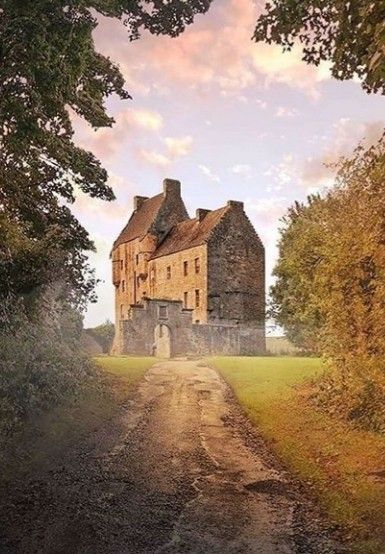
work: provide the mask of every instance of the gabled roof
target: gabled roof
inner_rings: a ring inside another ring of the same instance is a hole
[[[210,237],[213,231],[220,221],[223,216],[229,208],[226,206],[210,212],[200,222],[197,218],[184,221],[174,226],[166,236],[151,257],[153,259],[204,244]]]
[[[162,193],[144,201],[140,208],[132,214],[128,222],[115,241],[113,245],[113,249],[122,244],[130,241],[136,238],[140,238],[146,235],[154,221],[159,211],[164,200],[164,195]]]

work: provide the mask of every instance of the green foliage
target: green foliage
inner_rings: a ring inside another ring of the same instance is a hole
[[[364,89],[368,92],[376,92],[385,93],[385,59],[384,55],[385,39],[385,5],[383,1],[363,0],[348,1],[344,0],[272,0],[265,5],[265,12],[259,17],[254,36],[255,40],[282,45],[285,50],[290,50],[297,41],[303,46],[303,59],[308,63],[317,65],[322,61],[330,62],[332,75],[338,79],[349,79],[357,75],[362,81]]]
[[[289,212],[281,235],[279,259],[276,269],[277,283],[272,289],[273,312],[295,341],[311,337],[320,351],[329,359],[334,370],[325,379],[318,396],[319,405],[373,429],[385,431],[385,249],[384,232],[385,226],[384,143],[380,142],[368,151],[358,148],[354,157],[341,163],[336,186],[322,199],[313,199]]]
[[[195,15],[208,9],[211,0],[172,0],[166,3],[134,0],[82,1],[66,2],[42,0],[23,2],[16,0],[0,0],[0,226],[0,295],[30,293],[36,285],[50,282],[52,275],[65,281],[83,293],[83,299],[90,297],[93,285],[83,252],[94,248],[87,232],[72,215],[67,204],[74,201],[76,190],[107,201],[114,198],[113,192],[106,182],[107,174],[93,154],[75,146],[69,109],[85,120],[94,128],[111,126],[114,120],[106,114],[105,98],[113,94],[123,99],[129,98],[119,68],[109,59],[95,51],[92,33],[96,27],[100,15],[121,19],[127,28],[129,41],[138,38],[144,29],[156,34],[178,35],[193,20]],[[27,271],[18,272],[26,258],[30,280],[24,278]],[[6,242],[11,233],[17,241]]]
[[[302,349],[312,352],[319,352],[319,341],[323,318],[322,309],[314,292],[318,285],[319,276],[317,270],[324,258],[323,249],[324,237],[321,216],[325,202],[318,196],[312,196],[308,198],[307,205],[296,202],[283,219],[283,227],[280,231],[281,235],[279,246],[279,257],[273,273],[277,280],[271,289],[270,316],[274,318],[279,325],[285,328],[286,335],[293,344]]]
[[[86,329],[86,333],[87,332],[92,335],[102,348],[104,353],[109,353],[111,348],[115,333],[115,326],[110,320],[106,320],[103,324],[90,329]]]
[[[20,301],[8,299],[2,306],[2,321],[7,320],[7,325],[0,325],[0,436],[10,433],[24,420],[39,413],[43,410],[56,404],[64,398],[73,395],[86,380],[92,367],[86,357],[80,354],[79,341],[81,326],[81,319],[78,314],[69,304],[65,304],[61,298],[61,291],[51,289],[40,299],[41,307],[39,311],[36,308],[32,319]]]

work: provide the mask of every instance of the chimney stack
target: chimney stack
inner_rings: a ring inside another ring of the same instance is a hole
[[[145,201],[148,200],[148,197],[140,196],[134,196],[133,203],[134,201],[134,209],[135,211],[139,210]]]
[[[172,196],[176,196],[180,197],[181,191],[181,185],[180,181],[167,178],[163,180],[163,192],[165,197]]]
[[[211,212],[211,210],[199,208],[196,211],[196,218],[199,222],[203,221],[203,220],[207,215],[207,214]]]
[[[227,203],[227,205],[228,207],[242,211],[244,210],[244,203],[240,201],[229,200]]]

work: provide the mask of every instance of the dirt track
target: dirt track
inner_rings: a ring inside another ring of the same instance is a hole
[[[125,410],[123,426],[100,429],[84,444],[55,465],[10,491],[4,491],[0,506],[0,553],[114,553],[118,554],[175,553],[227,554],[231,553],[280,554],[301,552],[321,554],[342,552],[329,537],[315,510],[299,489],[277,465],[234,402],[226,386],[215,371],[192,361],[172,361],[159,364],[151,369],[136,391],[135,398]]]

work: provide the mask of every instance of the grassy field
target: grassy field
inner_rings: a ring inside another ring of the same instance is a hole
[[[385,550],[385,437],[356,429],[352,426],[321,413],[309,403],[307,381],[321,373],[323,369],[321,361],[313,358],[264,357],[260,358],[209,358],[210,364],[219,370],[231,386],[244,409],[287,467],[305,483],[322,508],[334,522],[343,526],[352,537],[351,552],[365,554],[383,554]]]
[[[35,468],[42,468],[78,443],[85,437],[119,414],[120,407],[128,397],[132,390],[133,386],[156,361],[154,358],[136,357],[113,357],[102,356],[94,358],[95,363],[102,371],[101,375],[89,382],[76,398],[70,398],[33,420],[27,422],[23,429],[15,435],[6,447],[0,450],[0,465],[2,469],[0,480],[14,479],[17,475],[27,473]]]

